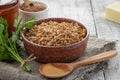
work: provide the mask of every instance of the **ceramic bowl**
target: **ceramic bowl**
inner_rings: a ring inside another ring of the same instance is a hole
[[[22,35],[22,37],[25,49],[28,54],[34,54],[37,58],[38,61],[47,63],[50,62],[70,62],[75,60],[76,59],[77,59],[83,54],[86,47],[89,35],[88,29],[82,24],[74,20],[69,19],[65,18],[49,18],[45,19],[42,19],[36,22],[36,25],[38,25],[42,23],[43,22],[54,21],[61,22],[65,21],[63,22],[68,22],[79,23],[77,24],[83,27],[87,30],[87,33],[84,39],[81,41],[71,44],[64,46],[45,46],[34,43],[29,41],[25,36],[28,31],[27,29],[23,30]]]
[[[0,6],[0,16],[1,16],[7,20],[9,25],[8,28],[8,32],[10,37],[12,35],[12,31],[15,31],[15,28],[13,27],[14,21],[17,17],[19,12],[19,0],[16,0],[18,1],[12,4]]]
[[[41,11],[33,12],[26,11],[21,9],[21,7],[19,10],[23,15],[23,22],[25,22],[29,20],[31,18],[36,18],[36,20],[43,19],[43,18],[47,18],[48,16],[48,11],[49,7],[47,3],[45,2],[36,1],[32,1],[32,3],[40,3],[45,5],[46,7],[47,8]],[[22,2],[20,5],[20,7],[23,5],[23,4]]]

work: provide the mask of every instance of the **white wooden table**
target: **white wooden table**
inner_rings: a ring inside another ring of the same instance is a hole
[[[90,31],[90,35],[93,36],[97,36],[99,38],[103,38],[108,39],[117,40],[117,48],[118,52],[120,52],[119,47],[120,49],[120,24],[115,23],[107,20],[104,18],[105,7],[108,5],[114,3],[112,2],[120,1],[118,0],[44,0],[46,2],[49,4],[49,17],[61,17],[70,18],[78,21],[84,24]],[[120,80],[120,55],[119,53],[116,57],[111,59],[108,63],[108,68],[106,70],[102,70],[96,74],[92,76],[91,77],[89,80]],[[74,79],[77,80],[79,80],[79,76],[78,79]],[[43,1],[43,0],[39,0],[39,1]]]

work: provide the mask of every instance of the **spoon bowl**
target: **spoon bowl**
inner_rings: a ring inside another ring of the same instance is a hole
[[[117,51],[113,50],[114,51],[109,51],[101,53],[97,55],[96,55],[84,60],[72,63],[51,63],[45,64],[41,66],[40,65],[39,72],[44,76],[50,78],[58,78],[63,77],[69,74],[75,69],[79,67],[80,67],[90,64],[103,61],[107,60],[115,56],[116,54],[117,56]]]
[[[47,63],[49,64],[42,65],[39,70],[41,74],[45,76],[45,77],[54,78],[52,77],[56,78],[60,77],[65,76],[71,73],[72,70],[73,72],[73,67],[70,67],[69,64],[63,63]],[[54,72],[55,72],[55,73],[54,74]]]

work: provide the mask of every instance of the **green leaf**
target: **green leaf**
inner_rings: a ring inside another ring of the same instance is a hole
[[[4,29],[3,33],[5,41],[8,39],[8,28],[7,21],[4,25]]]
[[[20,36],[20,29],[19,31],[20,27],[19,27],[22,20],[22,13],[19,13],[19,15],[17,19],[15,19],[14,24],[15,29],[16,27],[16,31],[12,33],[12,35],[11,40],[13,44],[14,42],[14,45],[19,38]]]
[[[16,18],[14,22],[14,26],[17,30],[19,26],[21,21],[22,21],[22,13],[19,13],[19,15],[17,19]]]
[[[26,22],[23,26],[28,29],[34,28],[33,27],[35,23],[35,18],[31,18],[30,20]]]
[[[6,48],[2,45],[0,45],[0,54],[4,54],[2,53],[4,52]]]
[[[3,19],[5,18],[0,17],[0,24],[2,24],[6,27],[8,27],[8,23],[7,20]]]
[[[0,18],[0,60],[15,60],[21,63],[25,62],[24,61],[18,53],[17,44],[16,46],[18,39],[19,41],[20,35],[20,33],[23,29],[25,27],[29,29],[31,29],[33,26],[35,21],[36,20],[32,18],[31,20],[27,22],[23,25],[20,27],[20,23],[22,20],[22,14],[20,14],[16,20],[15,19],[14,25],[16,29],[16,31],[12,33],[12,35],[9,39],[8,37],[8,33],[7,28],[8,30],[8,24],[6,20],[1,17]],[[26,70],[26,71],[31,72],[32,71],[30,67],[26,64],[24,66]]]
[[[0,31],[2,31],[2,35],[5,35],[1,38],[5,41],[8,39],[8,33],[7,28],[8,30],[8,25],[7,20],[6,20],[1,17],[0,18],[0,30],[2,26],[2,30]],[[4,26],[4,30],[3,28]],[[4,38],[5,39],[3,39],[3,38]]]
[[[15,33],[14,32],[11,38],[12,42],[16,42],[19,38],[19,35]]]
[[[4,25],[2,24],[0,24],[0,34],[3,34],[4,29]]]
[[[0,44],[3,44],[4,42],[4,37],[3,33],[4,29],[4,25],[2,24],[0,24]]]
[[[0,61],[4,61],[7,60],[5,61],[14,60],[9,56],[7,54],[7,53],[3,53],[5,54],[0,54]]]

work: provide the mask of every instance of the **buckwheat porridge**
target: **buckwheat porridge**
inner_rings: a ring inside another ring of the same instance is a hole
[[[87,33],[86,29],[80,26],[76,23],[63,22],[59,23],[55,21],[51,21],[47,22],[42,22],[41,24],[37,25],[36,25],[30,30],[29,31],[26,35],[26,38],[30,41],[37,44],[48,46],[62,46],[72,44],[82,40],[83,39],[84,39]]]

